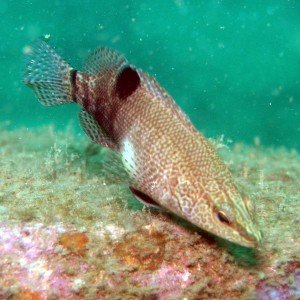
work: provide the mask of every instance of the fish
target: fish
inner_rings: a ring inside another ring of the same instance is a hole
[[[255,222],[253,212],[248,205],[248,201],[239,190],[230,171],[213,146],[194,126],[188,117],[179,107],[168,92],[162,88],[156,79],[128,62],[124,55],[113,49],[106,47],[100,47],[89,54],[81,71],[75,69],[64,60],[57,53],[45,40],[37,39],[30,47],[25,59],[24,83],[32,89],[38,99],[43,105],[52,106],[76,102],[81,108],[79,118],[82,129],[92,141],[110,149],[117,154],[127,175],[129,190],[142,202],[163,208],[186,220],[201,229],[231,243],[255,249],[262,242],[262,235]]]

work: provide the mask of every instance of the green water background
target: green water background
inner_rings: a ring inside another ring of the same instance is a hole
[[[300,1],[260,1],[256,0],[240,1],[202,1],[166,0],[124,1],[120,0],[94,1],[36,1],[0,0],[0,55],[1,61],[0,76],[0,122],[9,121],[12,130],[22,127],[30,128],[53,124],[60,129],[72,124],[81,135],[77,117],[78,108],[74,105],[68,105],[49,108],[39,104],[31,90],[22,84],[22,58],[25,47],[38,36],[50,35],[49,43],[68,61],[79,70],[88,51],[103,45],[112,47],[124,53],[130,62],[156,76],[161,85],[166,88],[180,106],[190,117],[199,130],[209,137],[225,135],[225,140],[240,141],[252,144],[255,137],[259,136],[262,143],[267,146],[283,146],[300,148]]]

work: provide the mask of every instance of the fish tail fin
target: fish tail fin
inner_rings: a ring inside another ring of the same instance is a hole
[[[45,42],[39,39],[37,39],[29,49],[26,59],[26,64],[23,81],[27,85],[33,89],[38,100],[44,105],[51,106],[74,102],[74,90],[72,80],[76,71],[66,62]]]

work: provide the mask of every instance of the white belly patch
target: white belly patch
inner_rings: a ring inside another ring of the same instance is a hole
[[[125,138],[122,143],[121,150],[121,155],[123,164],[127,172],[133,177],[135,177],[137,170],[136,161],[136,157],[135,150],[133,145],[128,138]]]

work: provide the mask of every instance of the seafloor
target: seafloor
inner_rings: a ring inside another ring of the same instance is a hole
[[[143,208],[129,193],[126,188],[111,178],[102,166],[107,152],[101,148],[88,142],[87,138],[80,138],[70,130],[66,132],[58,132],[51,127],[34,130],[21,129],[10,132],[3,125],[0,130],[0,160],[0,299],[49,299],[202,299],[300,299],[300,157],[296,150],[265,148],[259,145],[259,140],[252,146],[237,144],[230,147],[221,154],[229,164],[241,188],[251,195],[256,213],[256,218],[264,236],[263,245],[255,251],[227,243],[199,231],[171,215]]]

